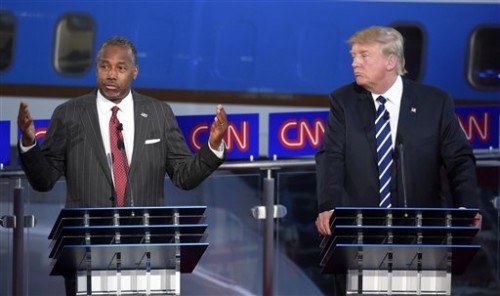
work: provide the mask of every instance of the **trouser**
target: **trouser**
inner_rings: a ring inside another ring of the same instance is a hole
[[[74,274],[72,275],[65,275],[64,278],[65,284],[66,296],[75,296],[76,294],[76,275]]]
[[[334,274],[334,284],[333,282],[334,290],[334,295],[337,296],[342,296],[346,295],[347,275],[345,274]]]

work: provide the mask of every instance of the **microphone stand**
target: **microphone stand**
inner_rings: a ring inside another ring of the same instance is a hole
[[[403,194],[404,208],[406,208],[408,207],[407,202],[407,196],[406,183],[405,170],[404,151],[404,147],[402,142],[401,141],[398,145],[398,149],[399,153],[401,168],[401,174],[402,180]],[[408,215],[405,211],[405,217],[409,216]]]
[[[127,182],[126,191],[129,190],[130,194],[130,207],[134,207],[133,191],[132,190],[130,183],[131,183],[129,179],[129,171],[130,169],[126,154],[126,153],[123,136],[122,132],[123,130],[123,124],[119,122],[118,129],[118,141],[117,145],[121,153],[122,159],[124,163],[126,175],[127,175]],[[134,216],[134,212],[132,210],[132,216]]]

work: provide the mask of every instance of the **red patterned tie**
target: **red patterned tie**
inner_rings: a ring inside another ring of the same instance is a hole
[[[124,145],[123,137],[122,132],[122,126],[118,120],[117,115],[119,109],[116,105],[112,109],[112,115],[109,123],[110,139],[110,143],[112,156],[113,172],[115,186],[116,198],[116,202],[118,207],[122,207],[124,203],[128,177],[127,178],[128,163]]]

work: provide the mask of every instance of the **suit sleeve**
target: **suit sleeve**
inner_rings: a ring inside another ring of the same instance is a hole
[[[164,104],[165,108],[164,113],[166,121],[165,126],[165,134],[167,138],[168,147],[166,163],[167,172],[172,181],[175,186],[188,190],[196,187],[222,164],[224,160],[217,157],[210,149],[207,141],[196,154],[192,154],[188,147],[184,137],[178,125],[174,115],[170,107]]]
[[[465,134],[460,125],[456,115],[454,105],[452,99],[448,95],[442,117],[441,153],[449,182],[454,205],[456,207],[479,207],[477,195],[477,181],[475,163],[475,159],[471,145],[466,138]]]
[[[342,197],[344,180],[345,144],[345,119],[344,110],[338,99],[332,94],[329,99],[330,111],[328,115],[328,120],[322,144],[315,156],[316,163],[317,185],[318,208],[320,212],[331,210],[340,205],[340,201]]]
[[[37,145],[25,153],[21,153],[18,147],[22,167],[30,184],[35,190],[44,192],[52,189],[55,183],[65,173],[66,141],[66,133],[61,119],[62,108],[57,107],[51,119],[50,124],[41,146],[37,142]]]

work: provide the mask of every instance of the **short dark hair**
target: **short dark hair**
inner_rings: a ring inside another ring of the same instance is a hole
[[[97,54],[97,61],[99,61],[101,57],[102,49],[106,47],[111,45],[122,46],[128,48],[132,51],[133,59],[134,64],[137,65],[137,53],[136,49],[134,45],[130,40],[125,37],[121,36],[114,36],[109,38],[101,44]]]

